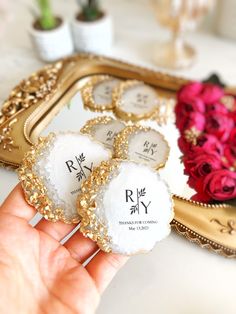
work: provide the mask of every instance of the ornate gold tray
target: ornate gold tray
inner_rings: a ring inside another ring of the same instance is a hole
[[[84,54],[81,54],[76,56],[68,58],[46,67],[20,83],[17,87],[13,89],[9,97],[3,105],[0,114],[0,165],[12,168],[17,168],[20,164],[24,154],[37,139],[38,137],[55,116],[69,102],[72,97],[83,85],[86,78],[92,75],[105,74],[112,75],[121,79],[131,79],[140,80],[156,88],[159,94],[163,95],[168,98],[174,98],[176,92],[187,80],[168,75],[108,58]],[[211,205],[194,202],[182,196],[173,195],[175,210],[175,218],[172,222],[173,229],[191,241],[196,243],[203,247],[214,251],[227,257],[236,257],[236,206],[227,204]]]

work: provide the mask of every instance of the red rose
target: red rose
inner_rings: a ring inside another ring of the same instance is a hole
[[[198,137],[196,146],[192,144],[188,142],[187,142],[184,136],[180,136],[178,140],[178,145],[181,151],[185,154],[191,154],[193,151],[200,154],[203,150],[207,152],[211,152],[216,153],[220,155],[223,155],[224,151],[224,147],[223,146],[220,142],[214,135],[207,134],[203,134]]]
[[[216,136],[221,142],[226,142],[234,126],[234,123],[232,119],[225,115],[219,114],[216,114],[212,115],[208,115],[206,121],[206,132]]]
[[[196,193],[196,194],[191,197],[191,200],[198,202],[209,203],[211,201],[211,197],[203,191],[199,192]]]
[[[231,131],[229,138],[229,142],[231,146],[236,147],[236,127],[234,127]]]
[[[191,143],[187,142],[183,136],[180,136],[178,140],[178,145],[180,149],[184,154],[188,154],[191,149],[192,145]]]
[[[219,103],[214,103],[212,104],[208,104],[206,107],[206,111],[211,114],[223,114],[227,115],[228,114],[228,110],[223,104]]]
[[[236,167],[236,146],[226,145],[224,149],[224,157],[226,158],[226,162],[225,163],[227,167]]]
[[[205,113],[205,106],[201,99],[195,98],[188,102],[178,102],[176,106],[175,107],[175,112],[177,119],[180,119],[184,117],[185,116],[187,116],[193,112]]]
[[[195,181],[195,185],[194,189],[198,192],[196,194],[191,197],[191,199],[195,201],[207,203],[211,201],[212,199],[210,195],[208,194],[204,188],[204,181],[205,177],[201,177]]]
[[[190,175],[189,182],[190,187],[195,187],[195,180],[205,176],[215,170],[222,169],[222,164],[220,156],[217,153],[213,152],[207,152],[202,149],[200,152],[200,148],[196,148],[198,149],[193,149],[193,150],[186,158],[184,155],[183,161],[185,168],[184,174]]]
[[[203,84],[199,82],[192,82],[182,87],[179,91],[177,95],[177,99],[181,102],[190,102],[194,99],[201,93],[203,86]]]
[[[197,145],[195,146],[203,148],[205,151],[216,152],[221,155],[222,153],[223,155],[223,146],[220,142],[214,135],[208,134],[204,134],[200,136],[199,137],[197,140]]]
[[[211,104],[219,101],[220,99],[224,94],[224,90],[220,87],[218,85],[210,84],[204,84],[201,94],[201,98],[205,104]]]
[[[203,187],[205,191],[211,198],[215,200],[222,201],[232,199],[236,197],[236,172],[234,172],[224,169],[220,169],[222,170],[218,170],[214,171],[207,175],[204,181]]]
[[[236,97],[235,102],[231,95],[227,98],[222,87],[212,84],[204,84],[197,82],[193,82],[182,87],[177,95],[177,104],[175,108],[176,120],[176,125],[180,132],[180,137],[178,140],[179,147],[184,154],[183,161],[185,168],[184,174],[189,175],[188,184],[198,192],[191,199],[203,202],[208,202],[214,200],[220,201],[230,199],[236,197],[236,171],[231,171],[236,168]]]
[[[198,112],[192,112],[186,117],[181,118],[183,119],[177,118],[176,123],[177,126],[180,131],[180,132],[184,132],[186,130],[190,129],[194,127],[195,128],[199,131],[203,131],[205,127],[205,116],[202,114]]]
[[[229,114],[228,114],[230,118],[234,121],[234,122],[236,126],[236,111],[231,111],[233,112],[229,112]]]

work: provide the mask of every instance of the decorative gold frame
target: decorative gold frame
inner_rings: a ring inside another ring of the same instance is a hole
[[[26,80],[22,81],[11,93],[8,99],[4,102],[0,114],[0,164],[5,167],[16,168],[20,165],[24,155],[30,148],[33,142],[36,142],[39,134],[72,96],[81,86],[82,78],[93,75],[101,75],[105,74],[117,77],[123,79],[131,79],[140,80],[158,89],[158,94],[167,97],[174,97],[176,91],[184,84],[188,82],[187,80],[108,58],[104,57],[84,54],[80,54],[63,60],[48,66],[36,73]],[[189,240],[198,244],[202,247],[207,248],[228,257],[236,257],[236,206],[227,204],[213,205],[209,205],[192,201],[173,194],[175,213],[175,218],[172,222],[173,228],[180,234],[184,236]]]

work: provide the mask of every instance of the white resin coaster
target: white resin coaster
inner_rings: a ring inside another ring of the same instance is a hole
[[[117,117],[126,121],[131,121],[135,122],[144,119],[148,119],[155,115],[158,111],[159,105],[159,97],[156,90],[150,86],[143,83],[144,82],[134,80],[130,80],[125,82],[121,82],[114,90],[113,95],[114,111]]]
[[[61,220],[67,223],[74,223],[78,222],[80,218],[76,209],[76,199],[81,190],[81,185],[84,180],[88,178],[94,166],[97,166],[102,160],[107,160],[111,157],[111,153],[101,144],[92,140],[90,137],[78,133],[66,132],[57,134],[51,133],[48,137],[40,139],[38,144],[33,147],[26,155],[19,170],[19,176],[27,201],[33,206],[47,219],[53,221]]]
[[[91,137],[100,142],[107,148],[113,151],[113,145],[115,137],[119,132],[125,128],[125,124],[122,122],[111,117],[107,116],[101,116],[103,117],[98,117],[94,119],[89,120],[81,130],[81,133],[85,134],[89,134]]]
[[[165,238],[170,232],[170,223],[173,218],[173,207],[171,194],[167,185],[160,177],[158,173],[146,165],[115,159],[108,161],[102,162],[100,166],[95,168],[90,177],[82,184],[82,193],[78,196],[77,205],[78,212],[81,216],[81,224],[80,231],[86,236],[97,242],[100,248],[104,251],[129,255],[139,253],[148,252],[154,247],[155,243]]]
[[[132,160],[137,162],[146,164],[156,170],[164,166],[168,159],[169,154],[170,150],[168,143],[160,132],[148,127],[143,127],[139,125],[134,125],[125,127],[116,137],[114,143],[114,157],[116,158]]]
[[[112,96],[113,90],[121,81],[117,78],[111,76],[105,75],[96,75],[91,78],[85,85],[82,89],[81,92],[85,108],[86,107],[93,111],[104,111],[111,110],[113,109]]]

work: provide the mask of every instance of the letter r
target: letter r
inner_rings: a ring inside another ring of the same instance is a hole
[[[126,202],[130,202],[129,201],[130,198],[131,202],[135,202],[134,201],[131,196],[133,195],[133,194],[132,190],[126,190]]]
[[[66,160],[66,164],[70,172],[72,172],[71,168],[72,169],[77,170],[73,165],[73,161],[72,160],[68,160],[67,162]]]

